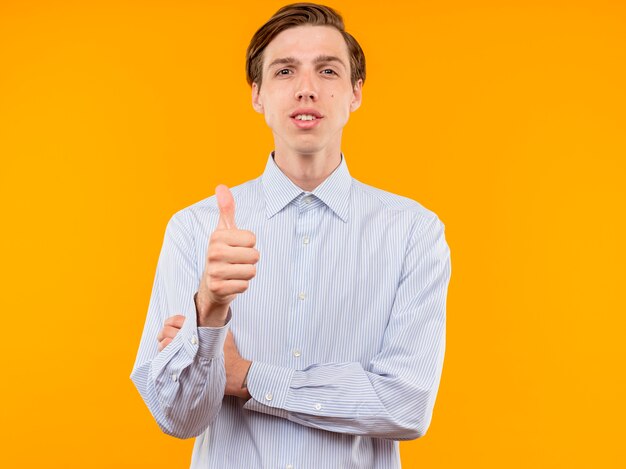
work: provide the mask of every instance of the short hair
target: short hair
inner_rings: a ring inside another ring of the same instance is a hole
[[[284,30],[303,25],[322,26],[331,26],[338,30],[342,35],[346,43],[350,60],[351,81],[353,86],[360,80],[365,81],[366,71],[365,58],[362,48],[353,36],[346,31],[341,15],[333,9],[329,7],[312,3],[294,3],[280,8],[264,25],[259,28],[252,38],[248,47],[246,55],[246,68],[247,80],[250,87],[255,82],[259,87],[262,82],[263,54],[264,50],[273,39]]]

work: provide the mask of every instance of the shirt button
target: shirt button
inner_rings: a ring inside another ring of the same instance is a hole
[[[306,235],[303,239],[303,244],[309,244],[310,240],[311,239],[307,236]]]
[[[177,381],[177,376],[174,372],[171,376],[172,381],[175,382]]]
[[[300,357],[301,355],[301,351],[297,349],[294,349],[293,352],[292,351],[294,357]]]
[[[322,409],[322,405],[320,403],[316,403],[314,406],[315,409],[319,411],[320,410]]]
[[[198,340],[196,336],[192,336],[191,341],[192,344],[195,345],[198,343]]]
[[[308,205],[309,203],[310,205],[312,201],[312,197],[311,196],[307,196],[303,198],[304,202],[304,203]]]
[[[265,399],[268,401],[270,401],[274,398],[273,397],[272,393],[268,393],[265,395]]]
[[[286,469],[294,469],[294,466],[291,464],[287,464],[286,467]]]
[[[304,300],[306,296],[306,295],[304,292],[300,292],[298,295],[298,297],[300,300]]]

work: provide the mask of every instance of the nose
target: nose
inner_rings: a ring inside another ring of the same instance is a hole
[[[298,101],[305,101],[307,100],[316,101],[318,97],[317,93],[314,89],[311,79],[305,76],[298,84],[297,89],[295,96]]]
[[[311,90],[307,89],[302,89],[296,93],[296,98],[298,101],[302,101],[308,99],[315,101],[317,100],[317,93]]]

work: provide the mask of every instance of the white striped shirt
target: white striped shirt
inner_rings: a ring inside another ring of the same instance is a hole
[[[445,305],[450,272],[450,257],[442,223],[435,214],[414,201],[368,186],[350,177],[344,157],[339,167],[313,192],[302,191],[281,172],[270,155],[263,176],[231,189],[236,202],[236,226],[256,233],[260,260],[248,290],[234,299],[228,323],[222,328],[198,328],[193,298],[204,270],[209,237],[217,225],[219,212],[213,196],[176,213],[167,225],[143,335],[131,377],[163,432],[182,438],[197,436],[191,468],[400,468],[398,440],[419,438],[428,429],[441,374],[445,344]],[[225,379],[223,345],[228,328],[232,329],[240,354],[253,362],[247,378],[250,400],[224,396]],[[186,316],[185,324],[175,338],[160,354],[156,337],[166,318],[180,313]]]

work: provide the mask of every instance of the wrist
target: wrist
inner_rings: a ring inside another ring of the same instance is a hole
[[[229,303],[223,304],[215,304],[202,298],[198,291],[194,296],[194,302],[196,310],[197,320],[197,325],[200,327],[221,327],[225,325],[229,310]]]
[[[247,380],[250,368],[252,364],[252,362],[248,360],[243,359],[242,364],[245,370],[245,373],[243,377],[241,388],[241,393],[240,397],[241,397],[247,400],[251,398],[251,396],[248,390],[247,384]]]

